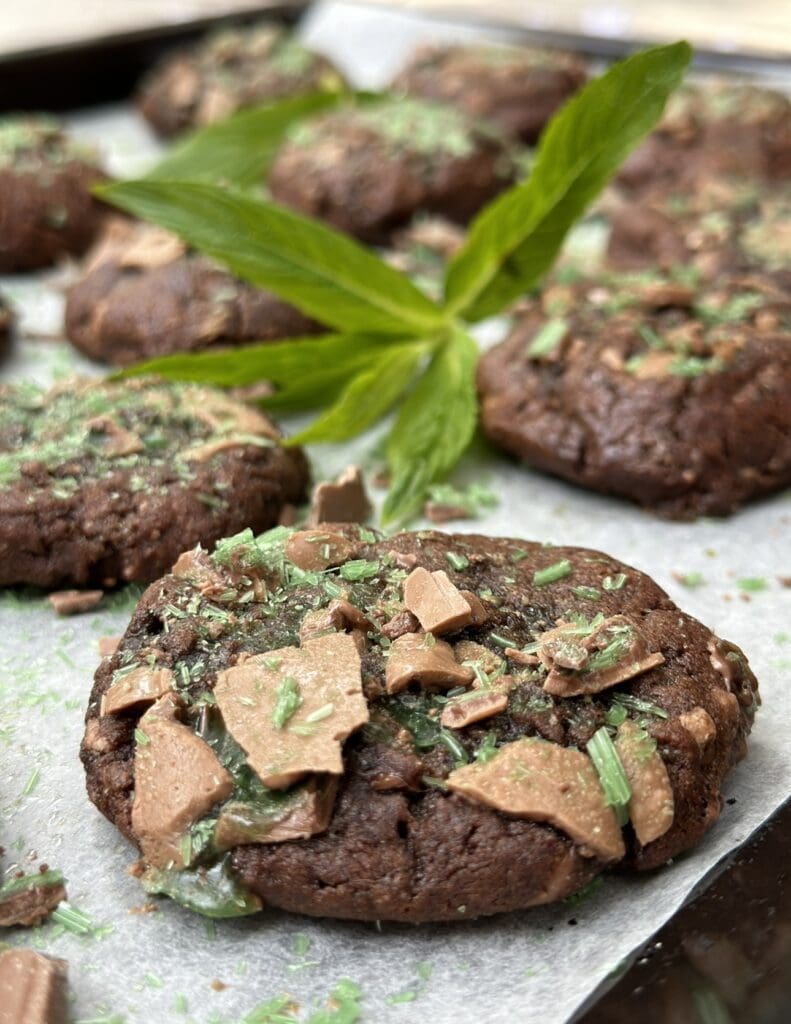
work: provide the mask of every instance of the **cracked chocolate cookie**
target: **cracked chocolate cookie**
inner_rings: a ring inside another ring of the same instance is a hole
[[[223,30],[212,34],[195,46],[168,56],[142,82],[138,96],[138,105],[144,117],[161,136],[172,136],[191,127],[198,127],[220,120],[245,107],[320,90],[339,90],[346,85],[341,74],[327,58],[305,49],[293,35],[279,25],[264,23],[252,27]]]
[[[303,336],[320,332],[323,328],[274,295],[240,281],[204,257],[188,250],[176,237],[156,227],[130,221],[116,221],[87,258],[84,276],[68,290],[65,317],[66,334],[75,347],[94,359],[121,366],[171,353]]]
[[[542,129],[559,107],[584,84],[587,77],[585,62],[578,55],[557,51],[499,45],[449,46],[427,46],[419,49],[395,79],[392,88],[410,95],[454,104],[470,116],[487,118],[498,124],[504,132],[527,143],[535,143]]]
[[[759,87],[720,82],[701,85],[686,84],[671,96],[660,126],[623,164],[616,178],[617,185],[634,197],[671,190],[681,192],[698,187],[712,177],[724,175],[766,182],[787,180],[791,175],[791,100],[783,94]]]
[[[269,173],[268,185],[274,199],[327,222],[370,243],[384,243],[419,211],[438,214],[458,223],[466,223],[484,204],[514,180],[517,168],[516,153],[494,124],[469,118],[455,107],[413,98],[393,98],[374,104],[340,110],[301,123],[293,129],[277,155]]]
[[[50,265],[63,256],[79,254],[90,245],[104,217],[104,207],[91,197],[90,186],[104,178],[93,153],[70,140],[54,119],[30,116],[0,118],[0,272],[6,273],[36,269]]]
[[[282,447],[277,429],[263,414],[210,388],[164,382],[151,377],[124,381],[63,381],[47,393],[25,384],[0,386],[0,585],[30,584],[47,588],[109,586],[128,581],[148,582],[165,572],[186,544],[208,543],[248,524],[259,530],[275,524],[284,505],[302,500],[308,476],[302,452]]]
[[[270,906],[317,916],[396,921],[462,920],[562,899],[614,864],[649,870],[695,844],[719,816],[723,777],[742,756],[758,699],[756,682],[741,651],[677,608],[649,577],[597,551],[429,531],[384,537],[357,525],[324,524],[305,532],[279,527],[255,538],[251,530],[219,542],[211,554],[199,548],[181,555],[170,573],[146,590],[115,653],[103,660],[95,676],[81,752],[91,800],[141,852],[136,871],[148,893],[161,893],[210,916],[237,916]]]
[[[611,214],[611,229],[607,249],[608,264],[618,270],[688,267],[710,281],[723,273],[743,273],[759,268],[783,273],[791,288],[791,189],[787,186],[767,187],[758,183],[712,178],[695,191],[662,193],[638,203],[629,202],[617,205]]]
[[[791,485],[791,295],[780,279],[760,272],[696,286],[686,271],[680,279],[653,273],[549,288],[541,301],[520,320],[508,338],[485,355],[479,364],[478,381],[483,428],[492,441],[535,467],[597,491],[624,496],[667,517],[687,520],[702,515],[727,515],[749,500]]]

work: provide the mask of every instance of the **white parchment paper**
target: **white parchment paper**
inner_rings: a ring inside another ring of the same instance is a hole
[[[361,987],[363,1022],[563,1022],[666,921],[720,860],[745,840],[788,795],[791,759],[786,736],[791,714],[791,591],[778,578],[791,576],[791,500],[787,494],[754,506],[729,520],[680,525],[661,522],[625,503],[585,493],[491,454],[469,458],[461,475],[486,480],[499,497],[499,507],[476,522],[458,523],[459,529],[601,548],[654,576],[681,606],[744,648],[761,682],[763,700],[747,758],[729,777],[722,817],[697,849],[653,876],[610,876],[595,894],[583,902],[480,921],[422,927],[337,923],[268,912],[247,920],[210,924],[164,900],[155,913],[137,913],[146,896],[126,871],[135,853],[87,800],[78,752],[85,706],[98,659],[97,640],[123,632],[132,605],[117,597],[78,619],[57,619],[44,598],[0,592],[0,842],[6,848],[5,869],[29,868],[36,857],[65,872],[70,901],[90,915],[98,932],[79,938],[50,925],[5,936],[14,944],[32,944],[68,960],[78,1022],[239,1023],[259,1002],[290,992],[304,1020],[343,976]],[[70,272],[60,270],[37,278],[0,278],[0,288],[20,313],[23,337],[0,369],[0,379],[33,378],[45,383],[73,372],[98,372],[55,337],[61,329],[62,287]],[[353,5],[328,5],[312,17],[307,29],[327,50],[357,48],[366,84],[376,84],[373,54],[406,50],[419,26],[411,20],[367,13],[355,24]],[[157,150],[142,123],[128,109],[110,108],[74,118],[76,131],[105,148],[115,173],[137,173]],[[316,477],[329,476],[370,448],[371,438],[355,446],[310,449]],[[765,588],[745,593],[738,580],[761,577]],[[675,576],[699,572],[702,584],[685,588]]]

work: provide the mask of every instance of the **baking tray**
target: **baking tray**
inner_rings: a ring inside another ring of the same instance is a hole
[[[497,454],[475,452],[460,469],[461,479],[486,479],[501,501],[488,515],[459,529],[601,548],[654,576],[681,606],[745,649],[762,683],[763,704],[748,757],[727,782],[722,819],[695,851],[648,878],[612,875],[589,900],[487,920],[421,928],[320,921],[269,911],[254,919],[210,924],[166,902],[154,913],[140,913],[146,897],[126,871],[135,853],[88,802],[77,754],[99,637],[117,635],[127,624],[133,598],[128,594],[113,595],[94,613],[75,619],[56,619],[43,597],[14,591],[0,592],[0,740],[5,771],[0,788],[0,843],[7,848],[6,869],[43,859],[66,873],[70,900],[89,915],[96,928],[86,937],[75,936],[51,925],[9,936],[15,944],[33,944],[70,961],[76,1021],[239,1023],[258,1004],[287,991],[304,1021],[343,976],[360,985],[363,1022],[378,1022],[564,1021],[618,975],[645,942],[788,796],[791,756],[777,723],[789,720],[791,592],[777,577],[791,575],[791,502],[786,494],[753,506],[732,518],[687,524],[664,523],[625,503],[584,492],[516,465]],[[478,28],[397,18],[393,15],[357,17],[353,5],[323,5],[309,14],[302,31],[347,64],[356,61],[360,85],[375,84],[417,42],[429,37],[477,37]],[[97,373],[97,368],[77,355],[59,336],[64,286],[73,271],[60,269],[36,276],[0,279],[0,289],[20,311],[22,336],[0,379],[31,378],[45,383],[74,372]],[[78,112],[68,118],[80,138],[98,140],[108,152],[111,171],[137,175],[156,155],[158,146],[127,104]],[[351,445],[310,448],[316,478],[332,476],[350,461],[363,460],[376,435]],[[502,321],[484,325],[479,338],[484,346],[499,338],[507,325]],[[763,576],[766,590],[745,596],[738,579]],[[690,591],[676,577],[700,572],[706,583]]]

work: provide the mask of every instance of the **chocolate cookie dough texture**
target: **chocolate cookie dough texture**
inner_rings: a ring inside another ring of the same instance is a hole
[[[636,270],[689,268],[692,275],[712,281],[722,274],[746,273],[762,269],[783,275],[786,287],[791,288],[791,185],[766,186],[760,183],[713,177],[701,184],[698,190],[661,193],[640,202],[627,202],[615,205],[610,215],[612,225],[607,248],[607,262],[617,270]]]
[[[535,143],[542,129],[559,107],[585,83],[587,76],[585,63],[578,55],[557,51],[498,45],[458,46],[426,46],[417,51],[393,82],[392,88],[410,95],[453,104],[470,117],[491,119],[506,133],[526,143]]]
[[[49,266],[64,256],[80,254],[90,245],[103,219],[104,209],[90,194],[91,186],[105,177],[96,162],[95,154],[72,142],[54,119],[38,116],[0,118],[0,273],[23,271]]]
[[[119,382],[64,381],[45,393],[30,385],[6,385],[0,388],[0,585],[27,583],[47,588],[109,586],[133,580],[147,583],[168,569],[185,545],[206,543],[248,524],[259,530],[275,524],[284,505],[302,500],[308,475],[301,451],[282,447],[276,427],[261,413],[211,388],[167,383],[151,377]]]
[[[311,531],[277,528],[257,537],[249,530],[218,543],[213,553],[193,548],[144,593],[121,643],[97,670],[82,749],[90,798],[142,853],[136,871],[148,893],[163,893],[206,915],[233,916],[272,906],[311,915],[368,920],[459,920],[563,899],[614,863],[637,869],[655,868],[696,843],[719,816],[722,779],[742,756],[758,700],[756,683],[741,652],[686,615],[646,576],[596,551],[428,531],[383,538],[361,525],[322,524]]]
[[[237,280],[206,258],[188,250],[176,237],[152,225],[118,219],[114,221],[87,257],[83,276],[68,292],[65,316],[66,334],[75,347],[94,359],[121,366],[171,353],[201,350],[214,345],[233,345],[309,335],[323,330],[318,324],[272,294]]]
[[[242,108],[321,90],[341,90],[345,85],[342,75],[327,58],[306,49],[284,28],[271,23],[262,23],[252,27],[223,30],[212,34],[195,46],[169,56],[142,81],[138,96],[138,105],[143,115],[160,135],[171,136],[191,127],[199,127],[225,118]]]
[[[778,277],[756,271],[748,275],[721,278],[714,284],[691,286],[688,279],[649,273],[631,278],[613,277],[545,290],[542,301],[520,320],[508,338],[485,355],[477,371],[483,428],[492,441],[535,467],[597,491],[624,496],[669,518],[688,519],[703,515],[727,515],[749,501],[791,485],[791,414],[787,400],[791,389],[791,296]]]
[[[268,186],[274,199],[371,243],[385,243],[419,211],[441,215],[456,223],[466,223],[483,205],[516,178],[515,152],[495,124],[471,118],[452,106],[413,98],[391,98],[369,105],[341,109],[295,126],[277,155],[269,173]]]
[[[698,187],[713,177],[723,176],[762,182],[787,182],[791,174],[791,100],[780,93],[755,86],[734,85],[729,83],[708,83],[704,85],[687,84],[672,95],[662,120],[650,137],[625,161],[616,178],[619,187],[635,197],[671,191],[683,192]]]

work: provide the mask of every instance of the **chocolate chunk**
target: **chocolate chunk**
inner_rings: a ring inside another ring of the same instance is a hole
[[[691,733],[702,752],[716,736],[716,725],[707,711],[699,705],[691,710],[680,715],[679,720],[682,726]]]
[[[342,599],[333,599],[326,608],[308,611],[303,619],[299,632],[301,644],[314,637],[340,631],[351,632],[359,631],[365,637],[368,632],[373,630],[373,625],[357,607]]]
[[[405,607],[414,614],[425,631],[435,634],[440,634],[459,630],[473,622],[473,610],[470,604],[451,581],[444,570],[429,572],[424,568],[416,567],[404,581],[403,590]]]
[[[326,830],[332,814],[338,783],[337,776],[317,776],[284,797],[283,803],[272,806],[230,801],[221,807],[213,839],[214,844],[218,850],[230,849],[238,845],[257,843],[267,844],[307,839]]]
[[[104,595],[103,590],[80,591],[76,590],[68,590],[54,592],[48,595],[49,602],[58,615],[65,616],[84,613],[93,609],[100,603]]]
[[[414,683],[425,689],[448,689],[461,685],[468,685],[474,678],[474,672],[469,668],[459,664],[450,645],[443,641],[437,640],[430,634],[403,634],[390,645],[385,675],[387,692],[391,694],[397,693]]]
[[[324,482],[317,485],[313,492],[308,520],[308,525],[313,526],[326,522],[339,523],[361,523],[366,521],[372,512],[372,505],[366,493],[363,479],[359,467],[349,465],[334,482]]]
[[[102,716],[115,714],[126,709],[154,703],[173,689],[174,676],[170,669],[151,666],[140,666],[127,671],[123,670],[121,674],[102,696],[100,712]]]
[[[572,623],[560,626],[541,635],[538,640],[538,657],[549,671],[543,689],[554,696],[569,697],[597,693],[643,673],[664,663],[664,657],[660,652],[648,653],[643,638],[636,624],[624,616],[613,616],[603,620],[584,635],[580,635],[580,627]]]
[[[227,798],[233,789],[233,780],[220,763],[211,748],[186,725],[181,724],[176,717],[177,698],[171,694],[162,698],[141,718],[136,733],[136,749],[134,767],[134,797],[131,815],[132,825],[139,840],[145,861],[154,867],[183,866],[181,842],[192,823],[199,820],[216,803]]]
[[[0,954],[0,1024],[67,1024],[68,1018],[67,983],[67,965],[65,961],[48,957],[28,949],[8,949]]]
[[[248,658],[244,663],[220,673],[215,688],[217,702],[228,730],[245,751],[248,762],[265,786],[275,789],[285,788],[309,773],[328,773],[339,776],[343,771],[341,742],[356,729],[368,721],[368,707],[362,692],[360,657],[353,638],[345,633],[307,639],[301,648],[285,647]]]
[[[340,565],[349,560],[354,552],[354,546],[343,535],[317,530],[306,530],[292,533],[287,540],[284,551],[287,559],[299,568],[306,571],[317,572]]]
[[[629,802],[629,816],[638,840],[644,846],[657,839],[669,830],[674,820],[674,798],[666,767],[656,748],[656,744],[647,733],[628,718],[619,727],[615,742],[615,746],[631,788],[631,798]]]
[[[596,771],[588,757],[580,752],[535,738],[527,738],[504,745],[491,760],[483,764],[473,764],[454,770],[446,781],[452,791],[506,813],[536,821],[546,821],[567,834],[582,847],[581,851],[605,860],[616,860],[624,856],[624,843],[614,813],[606,804]]]
[[[505,710],[508,702],[508,694],[499,688],[487,691],[481,690],[474,690],[449,701],[443,709],[440,720],[443,726],[459,729],[463,728],[475,722],[488,718]]]

